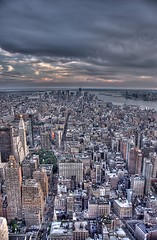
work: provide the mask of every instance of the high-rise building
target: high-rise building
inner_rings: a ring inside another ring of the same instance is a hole
[[[62,176],[66,178],[71,178],[72,176],[76,176],[76,181],[77,183],[82,182],[83,182],[83,163],[79,160],[75,160],[71,159],[73,160],[61,161],[59,164],[59,176]]]
[[[46,131],[47,132],[42,132],[41,135],[41,148],[43,148],[49,150],[51,149],[50,134]]]
[[[128,145],[127,140],[126,138],[122,138],[121,150],[123,159],[126,161],[127,151],[127,143]]]
[[[140,175],[141,174],[142,166],[142,155],[141,150],[140,150],[137,148],[136,147],[135,154],[135,158],[136,162],[135,173],[136,174]]]
[[[22,117],[22,115],[20,115],[19,130],[19,135],[24,151],[24,152],[25,157],[28,153],[28,149],[26,135],[26,129],[24,121]]]
[[[31,147],[35,146],[34,145],[34,139],[33,124],[33,114],[30,114],[29,117],[27,126],[29,138],[29,142]]]
[[[40,225],[42,223],[43,219],[44,201],[44,199],[42,189],[40,185],[41,184],[35,181],[37,180],[33,179],[27,179],[23,185],[22,183],[22,213],[26,223],[26,226],[36,225]]]
[[[135,146],[134,142],[132,139],[127,142],[126,151],[126,159],[127,165],[129,165],[129,161],[131,156],[130,157],[130,153]]]
[[[102,173],[100,172],[102,172],[101,167],[102,166],[98,163],[97,162],[95,167],[96,169],[96,183],[100,184],[101,182],[101,177]]]
[[[58,148],[62,147],[61,146],[62,132],[63,131],[59,130],[55,132],[55,141],[56,139],[55,143]]]
[[[144,195],[144,191],[145,181],[144,177],[139,177],[138,175],[136,176],[132,176],[131,179],[131,188],[133,191],[133,196],[136,197],[143,197]]]
[[[143,174],[145,178],[145,193],[146,195],[149,194],[151,186],[151,181],[153,169],[153,165],[150,160],[151,159],[144,158],[143,170]]]
[[[151,161],[153,165],[153,169],[152,178],[157,178],[157,154],[155,151],[154,153],[150,153],[150,155]]]
[[[19,136],[15,136],[17,137],[13,137],[13,154],[15,157],[17,162],[20,163],[24,160],[25,155],[23,146]]]
[[[141,174],[142,164],[142,154],[140,149],[136,147],[134,149],[133,147],[130,151],[128,163],[128,170],[129,174],[139,174],[139,175]]]
[[[8,240],[9,239],[8,236],[8,228],[6,219],[2,217],[0,217],[0,239],[3,240]]]
[[[9,157],[12,153],[12,128],[10,127],[0,127],[0,144],[1,160],[3,162],[7,162],[9,159]]]
[[[45,170],[43,169],[39,170],[34,171],[33,176],[33,177],[36,181],[40,183],[43,193],[44,197],[44,199],[46,199],[48,195],[48,178]]]
[[[22,170],[23,176],[25,179],[29,178],[33,178],[33,173],[36,169],[37,171],[37,169],[39,165],[39,156],[37,155],[33,155],[33,156],[25,158],[23,162],[22,163]]]
[[[16,161],[14,156],[10,156],[9,161],[6,166],[5,169],[5,182],[7,198],[8,205],[7,210],[7,217],[8,221],[9,221],[16,218],[21,219],[21,187],[22,181],[21,168],[17,162]]]
[[[141,132],[136,131],[135,134],[135,139],[134,137],[135,141],[135,146],[141,149],[142,146],[143,136]]]

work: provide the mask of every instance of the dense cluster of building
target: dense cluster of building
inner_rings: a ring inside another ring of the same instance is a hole
[[[129,106],[125,104],[120,106],[99,100],[96,95],[80,90],[76,91],[63,91],[57,90],[42,92],[6,93],[0,94],[1,105],[0,110],[0,151],[1,155],[0,172],[0,181],[1,185],[0,200],[0,234],[6,234],[8,225],[11,239],[21,233],[27,239],[49,239],[60,240],[67,239],[74,240],[97,239],[112,240],[121,239],[125,240],[130,239],[157,239],[157,112],[152,109],[143,109],[137,106]],[[41,162],[39,151],[43,150],[54,153],[57,159],[57,172],[53,175],[53,165],[45,163],[43,158]],[[15,220],[22,223],[18,230],[12,232],[12,224]]]

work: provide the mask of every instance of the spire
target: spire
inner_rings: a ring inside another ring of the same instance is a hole
[[[19,129],[25,129],[25,124],[23,118],[23,116],[21,114],[20,116]]]
[[[19,129],[19,134],[20,140],[22,144],[24,151],[24,155],[26,156],[28,152],[27,144],[26,135],[26,131],[25,124],[23,118],[22,114],[21,116],[20,114]]]

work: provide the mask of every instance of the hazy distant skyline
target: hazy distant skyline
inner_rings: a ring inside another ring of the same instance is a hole
[[[81,0],[77,1],[71,0],[34,0],[30,1],[24,0],[2,0],[0,3],[0,88],[23,87],[51,87],[55,86],[70,87],[94,87],[143,88],[157,88],[157,4],[155,0],[121,0],[117,1],[113,0]]]

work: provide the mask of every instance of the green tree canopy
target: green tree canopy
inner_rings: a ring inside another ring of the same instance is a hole
[[[54,152],[46,150],[47,149],[41,149],[40,151],[39,149],[38,155],[39,153],[39,158],[40,164],[53,164],[53,171],[56,172],[57,170],[57,159],[55,155],[54,156]]]

